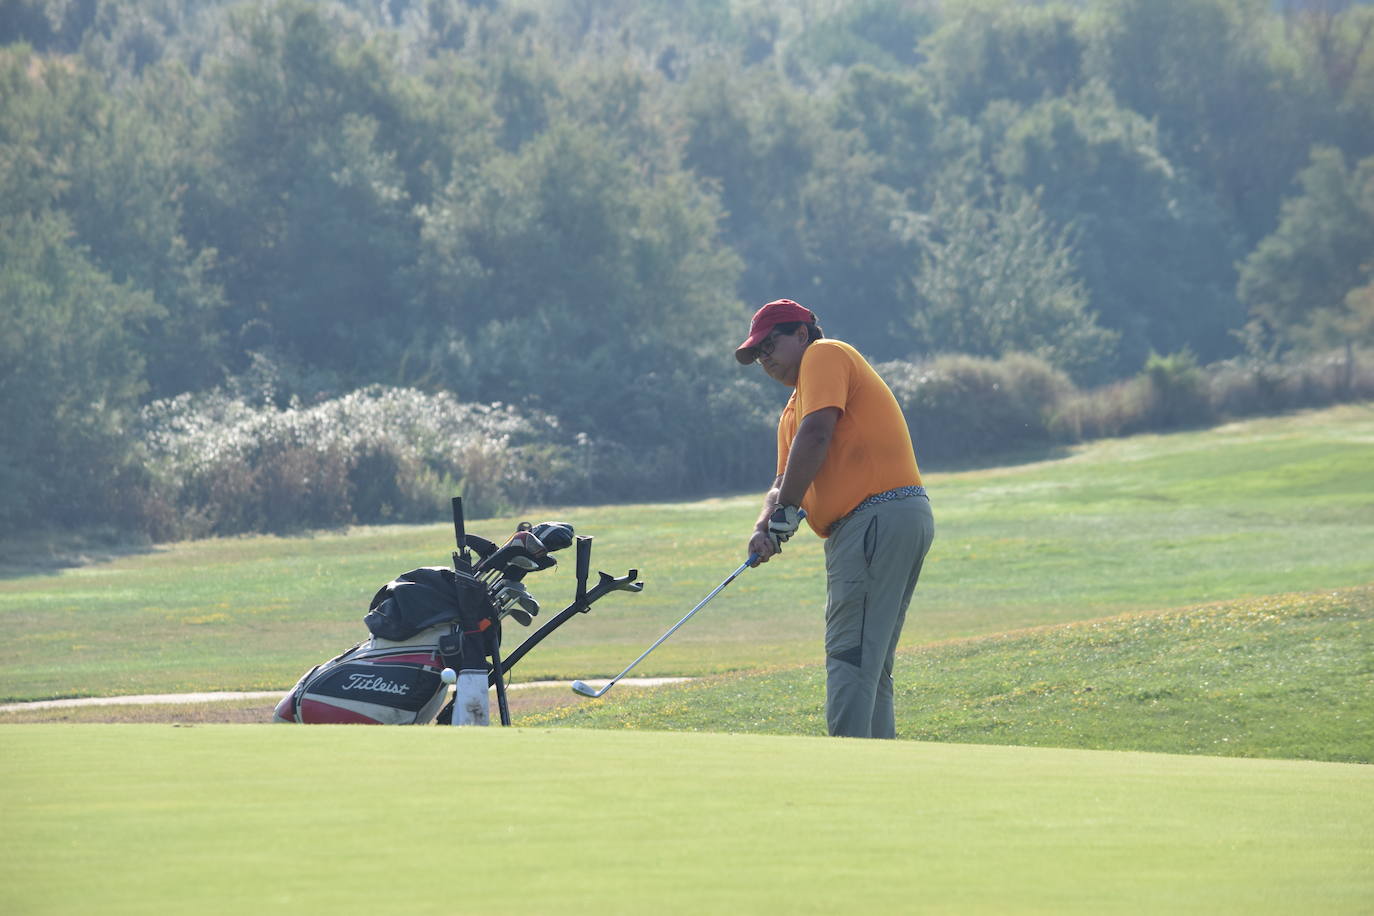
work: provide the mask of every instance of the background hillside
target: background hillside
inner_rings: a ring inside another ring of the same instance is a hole
[[[612,0],[259,0],[0,0],[0,519],[11,532],[105,524],[153,538],[432,518],[455,489],[478,514],[527,504],[688,496],[760,487],[772,471],[771,428],[782,391],[729,358],[754,307],[780,295],[800,300],[880,365],[907,409],[923,462],[955,463],[1091,437],[1371,395],[1367,347],[1374,324],[1374,8],[1336,0],[1088,0],[1073,4],[915,0]]]

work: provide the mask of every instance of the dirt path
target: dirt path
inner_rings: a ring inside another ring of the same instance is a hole
[[[36,710],[109,706],[181,705],[246,700],[278,700],[285,694],[286,690],[246,692],[217,692],[77,698],[12,703],[0,705],[0,713]],[[618,684],[625,686],[651,687],[692,680],[684,677],[661,678],[624,678]],[[568,681],[546,681],[516,682],[508,685],[508,690],[542,687],[568,688]],[[603,680],[587,680],[590,685],[599,687],[607,682]]]

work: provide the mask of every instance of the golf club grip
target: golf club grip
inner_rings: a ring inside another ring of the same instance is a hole
[[[460,552],[467,549],[464,515],[462,507],[462,499],[459,495],[451,499],[452,512],[456,542]]]
[[[585,599],[586,593],[586,584],[590,569],[590,559],[592,544],[592,538],[588,536],[577,536],[576,541],[576,583],[578,599]]]

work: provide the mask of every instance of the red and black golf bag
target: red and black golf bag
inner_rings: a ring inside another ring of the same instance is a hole
[[[502,725],[511,724],[505,694],[505,675],[522,656],[563,623],[612,590],[641,591],[637,569],[616,579],[603,572],[595,588],[586,589],[592,538],[576,537],[577,589],[574,602],[534,632],[503,662],[500,651],[502,621],[509,618],[528,627],[540,607],[521,582],[525,574],[557,565],[551,553],[574,544],[573,527],[557,521],[534,526],[524,523],[504,546],[464,532],[460,499],[454,498],[454,523],[459,551],[453,553],[454,568],[427,567],[411,570],[383,586],[375,595],[364,618],[371,637],[307,672],[275,708],[274,721],[313,724],[422,724],[432,722],[487,725],[487,689],[495,686]],[[463,702],[457,714],[448,699],[445,669],[449,669]]]
[[[476,625],[470,639],[482,660],[488,653],[485,643],[495,638],[491,625],[481,629],[481,621],[496,619],[496,611],[479,580],[442,567],[428,567],[409,571],[378,590],[364,619],[372,637],[306,673],[276,708],[274,721],[308,723],[414,724],[432,721],[446,700],[447,690],[440,672],[446,667],[457,669],[462,662],[464,616]]]

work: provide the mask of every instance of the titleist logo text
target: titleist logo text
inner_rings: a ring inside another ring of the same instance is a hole
[[[347,682],[342,685],[343,690],[365,690],[405,695],[409,690],[409,686],[390,681],[381,676],[356,673],[350,675]]]

